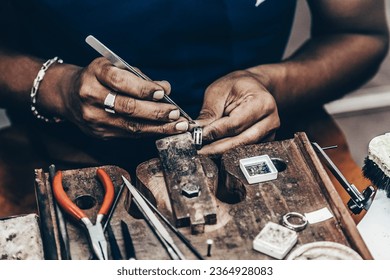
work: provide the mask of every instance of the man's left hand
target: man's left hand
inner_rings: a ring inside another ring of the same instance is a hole
[[[274,138],[276,129],[278,129],[280,124],[276,103],[273,97],[263,84],[260,78],[251,72],[245,70],[231,73],[219,79],[210,85],[206,90],[203,105],[199,116],[196,121],[197,125],[203,127],[203,140],[206,145],[198,152],[201,154],[216,155],[221,154],[232,148],[243,145],[250,144],[254,144],[263,141],[268,141]]]

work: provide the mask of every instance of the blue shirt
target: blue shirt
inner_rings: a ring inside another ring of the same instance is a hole
[[[273,63],[281,60],[289,35],[295,10],[296,0],[267,0],[256,6],[256,0],[198,0],[194,1],[172,0],[82,0],[40,0],[32,1],[14,0],[15,5],[19,5],[25,19],[22,23],[25,37],[25,50],[36,56],[46,59],[56,56],[63,58],[65,62],[85,66],[99,55],[85,42],[86,35],[93,35],[110,48],[130,64],[139,68],[148,76],[154,80],[168,80],[172,87],[171,98],[194,118],[198,116],[206,87],[219,78],[233,71],[267,63]]]

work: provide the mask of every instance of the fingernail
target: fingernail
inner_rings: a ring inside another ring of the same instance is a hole
[[[182,131],[187,131],[188,129],[188,123],[186,122],[181,122],[177,123],[175,127],[177,129],[175,130]]]
[[[169,117],[170,120],[177,120],[180,116],[180,111],[178,110],[174,110],[170,112],[168,117]]]
[[[153,93],[153,98],[157,100],[159,100],[163,98],[164,96],[164,91],[162,90],[158,90]]]

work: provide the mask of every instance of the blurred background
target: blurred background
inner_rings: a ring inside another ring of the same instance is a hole
[[[367,149],[369,141],[376,136],[390,131],[390,55],[388,54],[379,71],[372,79],[359,89],[347,95],[340,99],[325,105],[326,110],[332,115],[345,134],[353,157],[358,164],[362,167],[364,159],[367,155]],[[292,53],[302,42],[308,38],[310,30],[310,15],[306,1],[298,0],[298,5],[294,25],[288,46],[286,52],[286,56]],[[390,14],[390,1],[386,0],[386,12],[388,16],[388,25],[390,26],[389,22]]]

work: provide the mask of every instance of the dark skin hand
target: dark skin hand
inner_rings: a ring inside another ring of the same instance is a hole
[[[271,140],[280,124],[279,115],[284,115],[321,105],[339,97],[362,84],[375,73],[388,49],[388,37],[384,1],[378,0],[308,0],[312,15],[312,36],[297,52],[282,62],[255,66],[228,74],[211,84],[205,92],[204,101],[197,123],[203,127],[205,143],[199,154],[220,154],[236,146],[256,143]],[[186,119],[180,117],[176,107],[161,102],[164,93],[170,94],[170,83],[158,81],[147,82],[124,70],[114,67],[105,58],[98,58],[85,68],[67,64],[55,64],[49,68],[39,88],[37,105],[38,111],[45,115],[49,114],[58,116],[73,122],[85,133],[103,139],[118,137],[135,138],[154,134],[163,136],[185,132],[191,130]],[[5,107],[10,106],[24,110],[30,110],[30,90],[34,79],[45,60],[13,52],[3,46],[0,50],[0,105]],[[115,103],[116,115],[105,112],[103,104],[105,98],[110,90],[118,93]]]
[[[160,102],[164,95],[170,93],[170,84],[165,81],[160,81],[152,82],[143,80],[125,70],[114,67],[109,61],[104,58],[98,58],[92,62],[89,66],[76,72],[73,93],[70,95],[71,99],[64,96],[67,118],[77,124],[85,133],[104,139],[114,137],[126,137],[135,138],[152,134],[173,134],[182,132],[188,130],[188,124],[186,120],[180,117],[179,110],[173,105]],[[110,114],[102,109],[102,105],[108,92],[114,92],[118,93],[114,105],[116,114]]]
[[[58,116],[74,123],[86,134],[102,139],[125,137],[130,138],[137,138],[150,135],[162,135],[182,133],[188,130],[188,121],[180,115],[179,111],[175,106],[162,102],[163,94],[170,94],[170,84],[165,81],[146,81],[139,78],[127,71],[115,67],[106,58],[97,58],[84,68],[67,64],[53,64],[47,71],[45,77],[39,87],[37,106],[40,113]],[[1,85],[0,103],[13,105],[22,103],[28,106],[30,102],[29,93],[31,85],[43,62],[37,59],[0,51],[0,56],[4,58],[0,64],[0,70],[5,69],[2,73],[3,80],[11,83]],[[118,92],[114,105],[116,114],[110,114],[104,110],[104,100],[109,92]],[[19,79],[22,71],[27,79]]]
[[[201,154],[220,154],[229,149],[236,146],[268,140],[272,140],[276,130],[280,125],[277,107],[274,98],[264,86],[258,76],[248,71],[236,71],[218,80],[208,87],[206,91],[202,110],[196,122],[203,128],[204,141],[210,143],[204,146],[199,152]]]
[[[339,97],[362,84],[374,74],[387,52],[388,44],[388,37],[384,1],[372,0],[368,1],[352,0],[308,0],[312,14],[312,37],[290,57],[279,63],[255,66],[249,69],[232,73],[221,78],[208,87],[205,93],[204,102],[199,118],[195,121],[203,126],[204,140],[211,141],[198,152],[202,154],[220,154],[234,147],[271,140],[275,131],[279,126],[278,114],[288,115],[306,108],[314,108]]]

